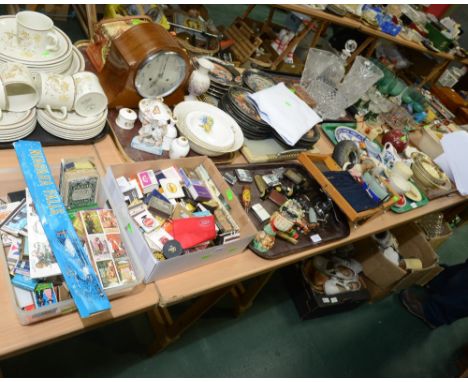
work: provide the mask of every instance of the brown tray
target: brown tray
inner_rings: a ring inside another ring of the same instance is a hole
[[[328,242],[338,240],[349,235],[350,231],[349,225],[346,217],[338,207],[334,204],[335,215],[330,213],[330,219],[318,228],[307,235],[301,234],[297,244],[292,244],[277,237],[274,247],[269,252],[265,253],[258,252],[251,246],[249,248],[259,256],[268,259],[275,259],[283,257],[314,247],[316,247]],[[311,200],[315,198],[326,198],[319,185],[310,175],[302,165],[292,162],[283,162],[279,163],[253,164],[217,166],[222,175],[228,171],[232,171],[237,168],[248,169],[254,175],[260,175],[271,173],[271,170],[281,167],[293,169],[308,179],[312,186],[312,191],[308,193]],[[271,214],[278,209],[278,206],[269,200],[262,200],[259,196],[259,192],[254,182],[250,184],[251,192],[251,205],[259,203]],[[266,223],[262,224],[257,218],[250,208],[248,215],[255,226],[258,230],[262,230]],[[241,192],[243,183],[238,182],[231,186],[234,195],[240,199]],[[322,239],[319,243],[315,244],[308,238],[313,234],[319,234]],[[293,185],[289,180],[284,180],[284,185]]]

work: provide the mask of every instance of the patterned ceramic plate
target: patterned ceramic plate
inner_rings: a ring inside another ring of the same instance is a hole
[[[231,89],[229,94],[232,101],[237,108],[249,117],[257,121],[261,122],[262,120],[256,109],[254,105],[248,96],[249,92],[244,89],[240,88]]]
[[[344,126],[340,126],[335,129],[335,136],[337,141],[340,142],[344,140],[350,140],[356,142],[363,142],[367,140],[367,137],[355,130]]]
[[[254,92],[257,92],[275,85],[275,81],[258,71],[250,70],[246,70],[242,77],[245,85]]]

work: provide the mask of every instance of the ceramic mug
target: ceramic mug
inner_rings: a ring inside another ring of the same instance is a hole
[[[410,167],[403,162],[404,161],[400,161],[395,163],[392,170],[392,174],[399,176],[404,179],[407,180],[413,175],[413,172]]]
[[[410,191],[411,187],[408,180],[407,180],[403,178],[398,175],[392,173],[392,174],[389,179],[390,184],[391,186],[394,190],[396,192],[400,195],[402,195]]]
[[[62,120],[66,118],[68,114],[68,111],[71,111],[73,107],[75,92],[75,85],[72,77],[53,73],[47,73],[42,72],[38,73],[34,73],[33,76],[35,83],[39,93],[39,100],[37,107],[45,109],[54,119]],[[55,112],[52,110],[60,110],[60,113]]]
[[[8,62],[2,64],[0,67],[0,77],[3,82],[7,106],[8,104],[8,111],[21,112],[29,110],[36,106],[39,98],[38,94],[32,74],[26,66],[18,63]]]
[[[85,72],[74,73],[73,78],[75,85],[75,92],[74,109],[76,113],[84,117],[89,117],[101,114],[107,108],[108,100],[100,84],[98,77],[94,73],[83,71]]]
[[[390,142],[387,142],[384,146],[383,150],[382,151],[379,155],[379,159],[382,163],[388,167],[393,167],[393,166],[396,162],[401,160],[401,159],[398,154],[398,153],[394,147]]]
[[[137,116],[136,112],[134,110],[127,108],[123,108],[119,110],[118,118],[117,116],[116,120],[116,124],[121,128],[126,130],[130,130],[133,129]]]
[[[56,51],[60,48],[59,39],[59,34],[54,29],[54,25],[52,19],[42,13],[30,11],[17,12],[16,18],[17,30],[17,39],[20,46],[25,47],[30,47],[39,53],[43,54],[49,51]]]
[[[363,179],[373,193],[378,197],[380,201],[386,199],[389,195],[386,189],[386,188],[381,185],[380,184],[375,177],[370,174],[370,173],[366,172],[363,176]]]

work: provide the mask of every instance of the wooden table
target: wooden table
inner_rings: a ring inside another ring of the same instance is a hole
[[[86,329],[102,325],[146,310],[152,323],[156,338],[149,350],[154,353],[163,349],[176,340],[208,310],[227,294],[233,297],[235,314],[240,314],[250,307],[257,294],[266,283],[274,270],[312,256],[366,237],[370,235],[405,223],[432,212],[445,209],[463,202],[467,199],[456,194],[432,201],[426,206],[401,215],[388,212],[373,219],[359,226],[352,227],[350,237],[279,259],[270,261],[262,259],[248,250],[238,255],[204,266],[143,286],[134,294],[112,301],[112,309],[108,312],[83,320],[76,313],[72,313],[28,326],[21,326],[12,305],[12,299],[9,293],[9,282],[0,271],[0,304],[2,311],[0,318],[0,358],[5,358],[79,333]],[[125,162],[110,137],[107,137],[96,145],[67,147],[53,147],[44,149],[50,164],[58,163],[63,156],[73,157],[91,155],[99,158],[101,167]],[[0,168],[8,168],[18,166],[13,150],[0,151]],[[196,297],[193,304],[177,317],[173,317],[169,310],[170,306]],[[322,138],[317,145],[322,153],[330,152],[332,147],[326,138]],[[238,157],[235,162],[243,162],[242,157]]]
[[[133,294],[111,301],[111,310],[91,317],[87,319],[81,319],[77,313],[71,313],[42,322],[26,326],[20,324],[13,306],[10,282],[2,268],[0,275],[0,304],[1,308],[0,321],[0,359],[9,357],[32,349],[79,333],[85,330],[152,309],[158,302],[158,295],[154,284],[142,285],[136,289]],[[61,158],[68,157],[93,156],[101,160],[97,163],[102,172],[104,166],[116,163],[120,163],[122,159],[111,138],[109,136],[95,145],[85,145],[61,147],[53,147],[45,148],[46,157],[51,165],[60,163]],[[0,155],[0,170],[8,168],[17,168],[18,164],[14,150],[1,150]],[[2,178],[4,182],[9,180]]]
[[[160,280],[155,282],[159,295],[159,305],[152,314],[152,318],[157,338],[150,348],[150,352],[156,352],[160,351],[173,342],[211,307],[225,295],[230,294],[235,302],[234,314],[239,315],[251,306],[256,296],[275,270],[307,258],[353,242],[367,237],[373,234],[407,223],[427,214],[448,208],[467,201],[468,197],[463,197],[456,193],[431,201],[425,206],[403,214],[396,214],[389,211],[375,217],[360,225],[352,226],[350,236],[341,240],[317,247],[275,260],[266,260],[257,256],[249,250],[237,255]],[[193,304],[182,314],[174,319],[168,308],[173,305],[193,298],[197,298]],[[331,153],[333,148],[330,142],[323,136],[317,145],[321,153]],[[244,280],[249,280],[249,286],[244,285]]]

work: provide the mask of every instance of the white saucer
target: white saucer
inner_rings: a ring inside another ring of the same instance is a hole
[[[71,48],[73,49],[72,54],[72,61],[68,69],[61,73],[64,75],[72,75],[74,74],[85,70],[85,61],[83,56],[81,52],[74,46]]]
[[[47,112],[38,108],[38,115],[42,119],[48,121],[51,125],[71,130],[82,130],[87,128],[91,128],[101,124],[102,122],[106,120],[108,111],[107,109],[99,115],[91,117],[83,117],[74,112],[68,112],[67,117],[62,120],[58,120],[54,118]]]

